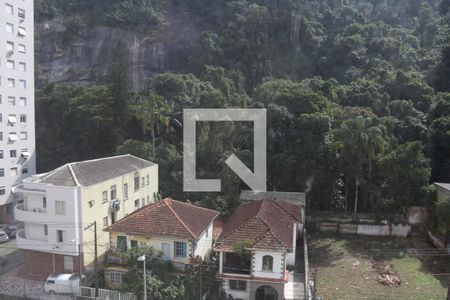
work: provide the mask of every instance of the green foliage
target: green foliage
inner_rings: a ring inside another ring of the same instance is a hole
[[[435,207],[435,211],[438,219],[438,223],[440,227],[441,230],[445,233],[450,231],[450,199],[449,199],[442,198],[437,200]]]
[[[251,253],[249,249],[252,245],[252,242],[249,240],[241,240],[243,241],[238,241],[234,243],[233,242],[232,248],[233,246],[233,252],[244,258],[250,258]]]

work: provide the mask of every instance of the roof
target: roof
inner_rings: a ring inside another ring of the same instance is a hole
[[[305,193],[297,192],[293,192],[271,191],[263,191],[243,190],[240,194],[240,200],[243,201],[266,200],[282,200],[296,204],[300,205],[305,206]]]
[[[302,222],[301,209],[300,205],[295,205],[287,201],[281,200],[257,200],[242,204],[237,208],[225,225],[217,241],[216,250],[220,251],[233,252],[233,246],[236,242],[243,241],[248,241],[252,243],[250,248],[270,250],[282,250],[280,249],[290,250],[295,247],[294,243],[293,232],[295,224]]]
[[[435,182],[434,184],[437,186],[438,186],[450,192],[450,183],[439,183]]]
[[[168,198],[143,207],[105,229],[105,231],[115,232],[119,232],[132,235],[150,235],[183,237],[190,239],[197,239],[214,220],[220,214],[213,210],[178,201]]]
[[[34,182],[40,182],[60,186],[73,187],[81,185],[82,186],[89,186],[121,176],[156,164],[129,154],[125,155],[123,155],[78,162],[69,163],[47,173]]]

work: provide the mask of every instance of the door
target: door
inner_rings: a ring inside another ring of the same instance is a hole
[[[117,250],[123,252],[127,250],[127,240],[126,236],[117,236]]]
[[[111,214],[111,224],[114,224],[116,221],[116,214],[117,213],[113,212]]]
[[[163,252],[162,259],[165,260],[169,260],[170,258],[170,244],[168,243],[162,243],[161,246],[161,251]]]

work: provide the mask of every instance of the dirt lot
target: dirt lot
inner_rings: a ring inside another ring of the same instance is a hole
[[[445,299],[450,270],[450,256],[435,249],[420,237],[407,238],[373,237],[321,233],[310,237],[309,253],[311,270],[317,269],[316,280],[316,287],[319,294],[326,300],[332,300],[343,299],[347,300],[358,299],[395,299],[440,300]]]

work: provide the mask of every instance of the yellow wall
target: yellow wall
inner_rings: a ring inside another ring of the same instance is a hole
[[[120,202],[120,208],[116,213],[116,221],[121,219],[142,206],[141,202],[144,197],[146,205],[148,196],[150,204],[155,201],[154,194],[158,192],[158,165],[153,165],[135,172],[131,173],[91,186],[81,188],[82,218],[83,227],[95,221],[97,222],[97,232],[98,256],[101,257],[109,247],[109,233],[103,231],[104,227],[103,217],[108,217],[108,225],[111,225],[111,212],[110,208],[111,202],[110,195],[110,190],[111,186],[116,185],[117,198]],[[94,261],[94,233],[92,228],[82,232],[83,240],[84,263],[86,267]],[[139,174],[139,178],[144,177],[145,181],[144,187],[139,186],[139,190],[134,191],[134,178],[135,174]],[[128,185],[128,198],[124,199],[123,192],[123,187],[126,182]],[[108,201],[103,204],[102,197],[102,191],[107,191],[108,197]],[[139,199],[139,206],[135,208],[135,200]],[[90,207],[89,201],[94,200],[94,205]],[[149,174],[149,185],[146,178]]]
[[[156,251],[161,251],[161,243],[168,243],[170,246],[170,250],[169,252],[170,256],[170,260],[175,263],[180,263],[187,264],[192,253],[192,243],[190,240],[186,239],[169,236],[153,236],[149,237],[147,236],[127,235],[124,233],[110,232],[111,240],[111,245],[115,248],[117,241],[117,236],[127,236],[127,240],[128,248],[130,247],[130,241],[133,240],[138,241],[139,245],[144,244],[147,246],[153,247]],[[174,257],[174,243],[175,241],[179,242],[183,242],[187,243],[187,258],[178,257]]]

